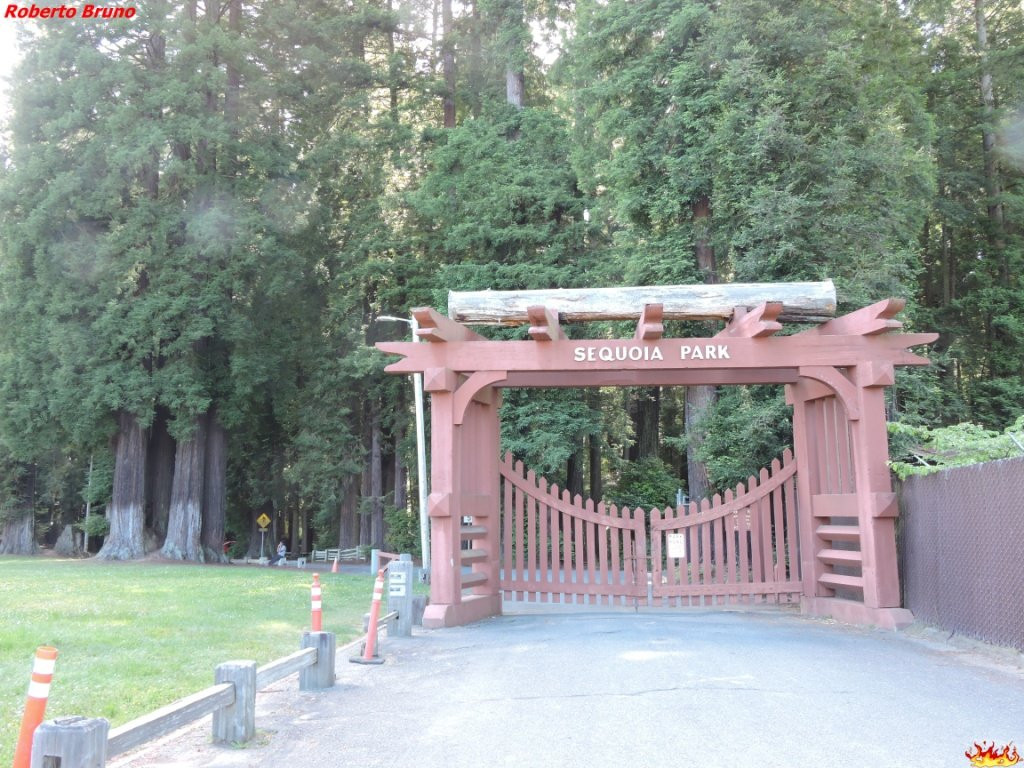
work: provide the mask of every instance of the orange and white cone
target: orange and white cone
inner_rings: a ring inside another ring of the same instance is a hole
[[[359,657],[351,657],[350,662],[365,664],[382,664],[384,660],[376,655],[377,633],[377,626],[380,614],[384,579],[384,569],[379,569],[375,583],[372,602],[363,655]]]
[[[319,580],[319,574],[313,573],[313,583],[311,589],[311,627],[312,631],[322,631],[322,589]]]
[[[334,560],[331,571],[333,573],[339,573],[339,557],[337,554]]]
[[[36,650],[26,702],[25,710],[14,757],[13,768],[29,768],[31,760],[31,751],[34,732],[44,718],[57,655],[57,649],[49,646],[40,646]]]

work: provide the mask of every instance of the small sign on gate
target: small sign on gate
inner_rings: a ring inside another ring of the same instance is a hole
[[[683,533],[666,533],[667,557],[681,559],[686,558],[686,535]]]

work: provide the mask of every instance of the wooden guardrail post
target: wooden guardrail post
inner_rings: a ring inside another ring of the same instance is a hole
[[[330,632],[315,632],[305,631],[302,636],[302,648],[315,648],[317,653],[315,664],[304,667],[299,674],[299,687],[301,691],[312,691],[325,689],[334,686],[335,679],[336,635]]]
[[[234,702],[213,712],[212,722],[213,740],[216,743],[245,743],[255,736],[255,707],[257,663],[251,660],[233,660],[217,665],[215,672],[215,684],[230,683],[234,686]]]
[[[42,722],[33,733],[30,768],[103,768],[106,762],[109,725],[106,719],[69,716]]]

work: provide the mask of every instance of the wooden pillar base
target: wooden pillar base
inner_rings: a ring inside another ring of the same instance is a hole
[[[493,616],[500,616],[502,612],[501,595],[473,595],[465,597],[459,604],[429,604],[424,611],[423,620],[423,628],[432,629],[459,626],[475,622]]]
[[[31,768],[46,768],[53,765],[65,766],[69,768],[102,768],[106,765],[109,725],[107,720],[99,718],[86,718],[77,716],[59,718],[41,723],[34,732],[31,753]]]
[[[335,671],[336,637],[334,633],[318,631],[318,632],[305,631],[302,636],[301,643],[302,648],[315,648],[317,652],[317,664],[301,669],[299,677],[299,687],[301,691],[315,691],[322,690],[335,686]]]
[[[845,623],[861,625],[872,625],[886,629],[901,629],[910,625],[915,621],[911,610],[900,608],[872,608],[861,603],[837,598],[819,597],[803,597],[801,601],[801,614],[820,617],[830,617]]]
[[[251,740],[255,735],[255,707],[257,666],[254,660],[233,660],[218,665],[215,670],[215,683],[232,683],[234,687],[234,700],[231,705],[214,711],[212,720],[213,742],[220,744],[243,743]]]

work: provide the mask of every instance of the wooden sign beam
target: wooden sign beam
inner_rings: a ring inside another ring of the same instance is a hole
[[[828,366],[845,368],[877,361],[893,365],[927,365],[930,361],[909,351],[910,347],[934,342],[938,334],[890,334],[870,337],[820,335],[754,338],[746,337],[662,339],[651,342],[628,340],[560,340],[542,344],[531,341],[483,341],[460,344],[416,344],[412,342],[380,342],[375,346],[383,352],[405,356],[384,369],[390,373],[411,373],[437,368],[446,368],[461,373],[483,370],[498,370],[510,372],[565,372],[635,370],[768,370],[798,366]]]
[[[766,302],[782,303],[782,310],[776,319],[782,322],[822,322],[834,317],[836,310],[836,291],[831,279],[821,282],[762,283],[750,284],[737,283],[580,289],[449,292],[448,316],[457,322],[486,325],[522,325],[530,322],[528,311],[531,306],[543,306],[559,315],[563,322],[607,320],[638,320],[644,306],[652,304],[663,304],[663,319],[671,320],[730,319],[736,306],[752,309]]]

